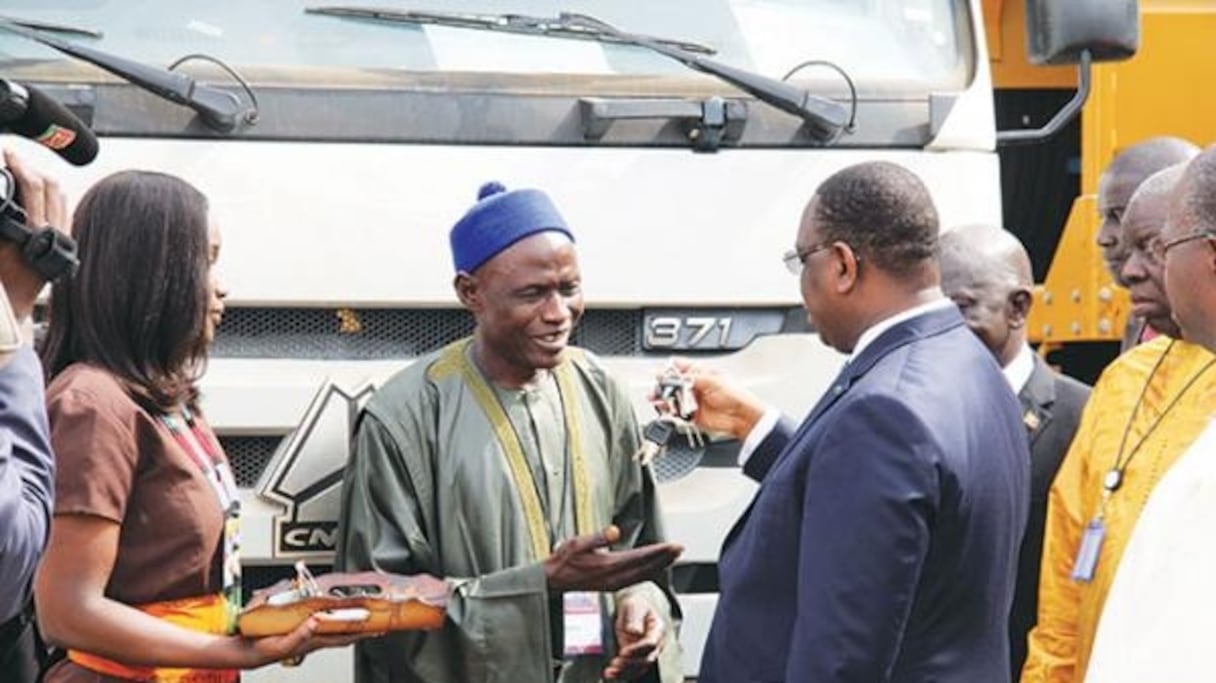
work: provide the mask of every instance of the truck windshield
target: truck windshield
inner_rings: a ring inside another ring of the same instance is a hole
[[[9,0],[1,13],[13,19],[70,25],[102,32],[99,39],[64,34],[58,37],[152,64],[166,65],[189,53],[207,53],[264,83],[281,78],[298,85],[335,86],[372,77],[407,82],[421,78],[433,85],[446,77],[509,75],[497,81],[505,90],[522,81],[542,81],[599,92],[730,91],[714,79],[638,47],[584,40],[490,32],[455,26],[391,24],[374,20],[309,14],[304,11],[324,2],[221,0],[204,3],[170,0],[141,4],[137,12],[119,0]],[[807,60],[828,60],[848,71],[862,92],[925,92],[965,88],[972,69],[972,45],[965,1],[955,0],[616,0],[611,2],[584,0],[462,0],[392,3],[383,0],[384,9],[477,14],[521,14],[556,17],[561,11],[592,14],[626,31],[708,46],[721,62],[777,78]],[[106,80],[106,74],[29,40],[5,34],[0,37],[0,59],[9,75],[80,82]],[[832,78],[833,74],[807,68],[805,78]]]

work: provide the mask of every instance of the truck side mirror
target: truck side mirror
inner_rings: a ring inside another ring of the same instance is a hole
[[[1026,32],[1029,61],[1041,65],[1074,64],[1081,62],[1083,52],[1088,51],[1093,61],[1116,61],[1129,58],[1136,53],[1139,43],[1139,13],[1137,0],[1026,0]]]
[[[1078,87],[1074,97],[1042,128],[998,131],[996,136],[997,146],[1005,146],[1036,143],[1050,138],[1080,113],[1089,95],[1091,84],[1091,62],[1096,61],[1115,61],[1129,58],[1135,54],[1139,45],[1139,13],[1137,0],[1026,0],[1027,55],[1032,63],[1040,65],[1078,64]]]

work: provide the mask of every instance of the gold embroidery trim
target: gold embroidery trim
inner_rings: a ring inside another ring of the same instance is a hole
[[[593,533],[595,522],[592,513],[590,483],[586,460],[582,445],[582,431],[579,407],[579,400],[574,378],[574,363],[568,356],[555,372],[562,401],[572,464],[574,485],[576,530],[580,534]]]
[[[506,414],[490,386],[468,357],[466,350],[473,339],[469,338],[450,345],[435,368],[437,374],[446,374],[446,370],[458,365],[463,378],[488,420],[507,461],[524,514],[530,537],[534,559],[541,560],[550,554],[549,540],[543,511],[522,445]],[[593,530],[594,520],[592,513],[589,475],[582,446],[582,431],[572,363],[568,357],[555,371],[561,397],[573,468],[576,526],[579,533],[588,533]]]

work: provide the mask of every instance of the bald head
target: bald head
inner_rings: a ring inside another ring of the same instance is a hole
[[[1129,251],[1139,248],[1148,249],[1148,245],[1154,240],[1158,239],[1166,219],[1171,198],[1183,177],[1187,167],[1184,162],[1154,173],[1142,182],[1129,199],[1123,218],[1123,235]]]
[[[1134,192],[1147,178],[1164,169],[1188,161],[1196,156],[1200,150],[1193,144],[1178,137],[1154,137],[1125,148],[1116,155],[1101,177],[1098,190],[1098,208],[1101,219],[1097,240],[1112,276],[1120,286],[1129,286],[1122,275],[1122,267],[1127,257],[1127,245],[1122,233],[1123,216]]]
[[[1216,352],[1216,147],[1211,147],[1190,163],[1171,200],[1168,217],[1161,236],[1164,243],[1169,246],[1164,259],[1164,284],[1174,317],[1184,338]]]
[[[1145,179],[1133,194],[1129,202],[1129,206],[1141,197],[1156,196],[1170,196],[1174,191],[1185,174],[1189,164],[1188,162],[1181,162],[1156,172]]]
[[[1141,182],[1149,176],[1165,168],[1186,162],[1195,157],[1200,151],[1196,145],[1184,139],[1170,136],[1149,138],[1119,151],[1106,170],[1106,175],[1121,175],[1133,178],[1138,178]]]
[[[984,225],[971,225],[944,232],[940,238],[940,261],[942,289],[959,307],[968,325],[994,354],[1003,367],[1012,361],[1026,344],[1025,323],[1030,308],[1033,279],[1030,260],[1024,247],[1011,233],[996,227]]]
[[[1194,230],[1216,230],[1216,145],[1212,145],[1195,158],[1185,169],[1181,185],[1178,189],[1174,206],[1181,218],[1190,219]]]
[[[944,280],[948,271],[952,276],[966,274],[969,280],[979,283],[992,283],[1007,287],[1033,287],[1032,267],[1026,250],[1017,238],[1006,230],[988,225],[969,225],[948,231],[941,236],[941,266]]]

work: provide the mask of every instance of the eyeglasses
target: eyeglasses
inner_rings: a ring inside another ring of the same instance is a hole
[[[790,273],[794,275],[802,275],[806,260],[813,254],[831,247],[833,242],[826,242],[801,250],[792,249],[788,251],[783,255],[782,259],[785,266]]]
[[[1167,241],[1155,240],[1151,245],[1151,251],[1153,258],[1159,262],[1163,261],[1167,253],[1175,247],[1185,243],[1201,239],[1216,240],[1216,231],[1206,230],[1202,230],[1180,236]]]

